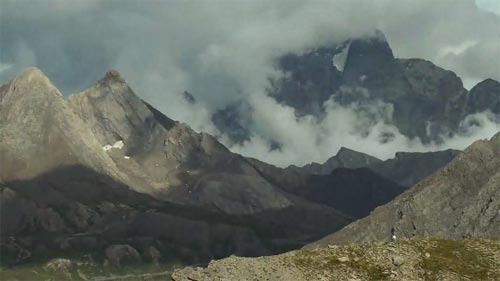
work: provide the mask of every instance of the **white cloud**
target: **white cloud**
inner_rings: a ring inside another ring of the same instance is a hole
[[[439,144],[434,143],[424,144],[417,138],[410,139],[399,132],[397,128],[390,124],[392,119],[392,106],[379,101],[366,104],[354,104],[350,106],[343,106],[331,100],[325,103],[327,114],[321,122],[312,116],[296,117],[292,108],[283,105],[277,104],[275,100],[265,96],[254,95],[252,99],[257,107],[255,113],[256,128],[254,128],[255,137],[241,145],[232,145],[231,150],[249,156],[256,157],[266,162],[284,167],[291,164],[302,165],[312,162],[322,163],[335,154],[342,147],[347,147],[383,159],[393,158],[395,153],[402,151],[414,152],[437,151],[447,149],[455,149],[462,150],[478,139],[486,139],[491,137],[500,130],[500,118],[489,112],[480,113],[467,116],[460,124],[460,132],[452,137],[443,136],[444,142]],[[283,144],[280,150],[269,150],[269,137]]]
[[[478,7],[486,11],[498,14],[499,16],[500,14],[500,2],[496,0],[476,0],[476,3]]]

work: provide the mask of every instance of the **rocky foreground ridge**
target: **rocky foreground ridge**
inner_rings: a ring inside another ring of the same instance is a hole
[[[254,258],[231,257],[218,261],[211,262],[207,268],[187,268],[175,271],[172,276],[172,281],[186,281],[190,280],[203,281],[228,280],[251,281],[269,280],[282,281],[294,280],[298,281],[321,280],[356,281],[383,280],[410,280],[414,281],[427,280],[453,281],[460,280],[500,280],[500,242],[487,240],[469,240],[419,239],[415,238],[396,242],[352,244],[341,246],[332,245],[322,248],[308,250],[304,249],[275,256]]]

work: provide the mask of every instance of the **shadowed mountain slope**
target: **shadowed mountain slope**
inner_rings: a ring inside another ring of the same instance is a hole
[[[448,165],[432,176],[422,181],[386,205],[376,208],[370,215],[315,243],[311,246],[324,246],[329,244],[370,241],[384,241],[390,239],[393,232],[400,237],[429,236],[455,238],[475,237],[492,238],[499,238],[500,224],[500,132],[489,140],[481,140],[477,141],[460,154]]]

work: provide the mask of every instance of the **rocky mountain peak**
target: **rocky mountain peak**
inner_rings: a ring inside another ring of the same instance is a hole
[[[302,167],[296,167],[290,166],[289,169],[299,170],[303,173],[309,174],[324,175],[330,174],[334,170],[338,168],[347,168],[354,169],[368,166],[375,163],[381,162],[381,160],[366,154],[346,148],[347,147],[341,147],[335,156],[330,158],[322,164],[314,162],[306,165]]]
[[[500,114],[500,82],[492,79],[487,79],[482,81],[476,85],[470,90],[468,99],[467,103],[468,111],[472,113],[483,112],[481,111],[489,110],[496,114]]]
[[[96,136],[103,145],[112,144],[118,141],[125,141],[133,136],[133,142],[142,147],[149,142],[148,140],[155,128],[166,127],[171,127],[175,122],[151,107],[135,94],[120,74],[115,70],[110,70],[105,75],[94,87],[77,94],[70,95],[69,101],[74,110],[87,124],[93,131]]]
[[[49,96],[57,96],[62,97],[62,95],[52,83],[39,68],[31,67],[26,69],[18,75],[11,81],[9,86],[11,99],[19,95],[26,95],[30,94],[39,98],[42,96],[48,97]]]
[[[475,85],[474,88],[479,87],[492,88],[496,88],[500,87],[500,82],[490,78],[488,78],[484,80]]]
[[[382,32],[379,31],[369,36],[351,40],[344,68],[344,75],[346,79],[358,82],[362,82],[366,79],[373,75],[377,75],[380,71],[380,68],[387,68],[387,70],[392,70],[395,59],[392,50]]]
[[[33,177],[49,171],[53,168],[74,165],[81,165],[94,168],[102,171],[112,169],[114,165],[109,158],[104,155],[99,154],[100,146],[94,140],[91,132],[75,114],[60,92],[43,73],[40,69],[30,67],[14,78],[2,95],[0,115],[0,166],[4,168],[0,176],[4,179],[24,179]],[[116,173],[110,170],[110,174],[118,177]]]
[[[359,152],[342,146],[338,151],[336,155],[336,156],[349,155],[350,155],[354,153],[359,153]]]
[[[99,83],[107,83],[105,84],[114,83],[126,83],[125,79],[124,79],[118,71],[114,69],[111,69],[106,72],[104,77],[100,80],[99,79]]]
[[[52,85],[50,81],[40,69],[35,67],[31,67],[27,68],[16,77],[15,80],[19,83],[40,83]]]

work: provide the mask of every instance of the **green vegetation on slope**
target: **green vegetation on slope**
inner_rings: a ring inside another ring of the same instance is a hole
[[[311,249],[303,249],[274,256],[255,258],[249,258],[231,257],[210,263],[207,268],[186,268],[173,272],[172,279],[176,281],[199,280],[233,280],[246,281],[269,280],[292,280],[296,281],[317,280],[355,281],[396,281],[403,280],[426,281],[454,281],[461,280],[478,281],[483,280],[487,281],[500,280],[500,241],[476,239],[454,240],[435,238],[414,238],[400,240],[396,242],[382,242],[342,245],[330,245],[326,247]]]
[[[56,259],[55,262],[50,262],[44,265],[38,264],[30,264],[22,265],[10,268],[0,268],[0,280],[5,281],[32,281],[36,280],[53,281],[61,281],[65,280],[72,281],[83,281],[87,280],[100,281],[124,280],[128,281],[145,280],[151,281],[158,280],[166,280],[172,272],[173,265],[162,265],[142,264],[122,266],[118,268],[109,266],[103,266],[95,264],[75,262],[71,262],[71,264],[66,264],[64,259]]]

